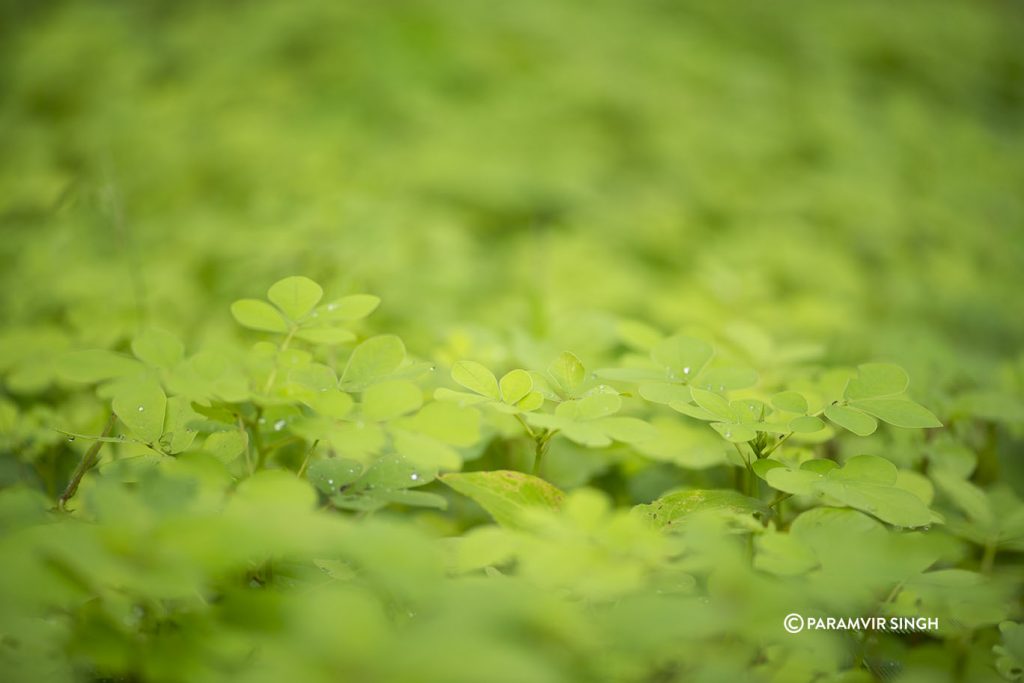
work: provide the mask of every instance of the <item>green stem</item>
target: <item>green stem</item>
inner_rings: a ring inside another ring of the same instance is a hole
[[[539,474],[540,469],[543,458],[549,447],[551,440],[558,430],[554,429],[543,433],[540,437],[536,439],[535,456],[532,472],[535,476]]]
[[[306,470],[311,457],[315,449],[319,442],[319,440],[315,440],[309,448],[297,474],[299,478],[302,478]]]
[[[71,479],[58,501],[59,510],[64,510],[67,503],[75,494],[85,473],[95,465],[98,460],[98,454],[104,442],[103,440],[97,440],[90,447],[83,456],[72,475]],[[117,421],[116,413],[111,412],[106,425],[101,435],[102,439],[110,435]]]
[[[989,539],[984,548],[984,553],[981,561],[980,570],[982,574],[989,574],[992,572],[995,562],[997,551],[997,545],[994,539]]]
[[[267,394],[272,387],[277,375],[277,363],[275,358],[275,364],[270,373],[263,389],[263,394]],[[294,335],[299,329],[297,325],[292,327],[279,348],[278,353],[284,352],[288,347]]]
[[[771,447],[764,451],[761,457],[766,458],[768,457],[784,443],[788,439],[792,436],[794,432],[791,432],[786,434],[781,438]]]
[[[250,451],[250,436],[241,415],[237,415],[237,420],[238,428],[244,440],[244,447],[243,451],[249,476],[253,476],[254,471]]]
[[[515,414],[515,418],[517,419],[531,439],[537,440],[538,436],[531,428],[524,418],[519,414]]]
[[[732,445],[734,445],[741,459],[745,464],[745,471],[742,480],[742,486],[741,490],[744,495],[751,495],[754,481],[754,475],[751,466],[751,459],[745,455],[737,442]]]

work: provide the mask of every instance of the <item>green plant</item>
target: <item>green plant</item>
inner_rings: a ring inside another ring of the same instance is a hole
[[[1022,12],[1012,3],[848,1],[763,6],[731,2],[392,2],[98,3],[62,1],[0,4],[0,236],[0,681],[343,681],[441,683],[763,681],[767,683],[975,683],[1020,679],[1024,533],[1024,317],[1014,313],[1024,266]]]
[[[60,375],[93,388],[112,418],[99,436],[64,428],[68,444],[90,443],[55,506],[37,491],[15,487],[2,493],[6,550],[15,558],[8,587],[30,583],[6,615],[5,667],[16,676],[43,675],[39,658],[66,642],[74,644],[70,658],[58,657],[65,675],[138,675],[163,681],[210,675],[212,656],[221,672],[251,677],[256,667],[295,667],[298,652],[309,653],[308,672],[368,671],[387,679],[403,669],[382,652],[430,647],[437,628],[447,639],[463,633],[457,619],[476,629],[494,619],[522,619],[534,603],[556,611],[532,627],[561,630],[562,645],[580,656],[573,677],[629,678],[696,647],[712,647],[727,632],[753,657],[746,675],[769,677],[796,670],[854,674],[872,668],[890,645],[914,648],[896,635],[860,640],[856,659],[804,649],[810,642],[770,626],[788,612],[935,617],[942,626],[929,637],[959,642],[1016,614],[1008,599],[1019,583],[994,572],[1000,550],[1017,551],[1024,531],[1024,505],[1004,488],[986,493],[949,468],[924,475],[875,454],[837,458],[835,445],[847,429],[859,438],[876,430],[875,417],[903,429],[941,426],[930,412],[906,396],[908,376],[894,364],[866,364],[853,371],[813,370],[793,388],[715,361],[711,344],[678,334],[654,342],[648,360],[589,373],[576,355],[564,351],[543,371],[511,369],[500,377],[468,359],[453,363],[451,380],[467,391],[435,387],[431,364],[411,357],[398,336],[360,334],[349,327],[377,308],[377,298],[356,294],[319,307],[321,288],[308,278],[288,277],[269,288],[269,303],[245,298],[230,307],[238,323],[281,340],[189,354],[172,334],[146,330],[131,341],[133,357],[99,350],[68,352],[58,362]],[[668,408],[721,438],[739,489],[682,487],[629,510],[592,487],[566,493],[543,479],[545,452],[562,437],[574,458],[661,439],[656,418]],[[416,509],[447,511],[446,527],[457,532],[474,514],[445,488],[478,503],[499,525],[471,527],[440,541],[400,520]],[[332,652],[328,636],[355,644],[346,626],[308,640],[314,611],[306,595],[358,616],[361,649]],[[489,451],[525,440],[532,452],[531,474],[503,469],[460,471]],[[700,618],[672,637],[649,630],[668,628],[666,609],[696,611]],[[959,569],[948,560],[958,538],[983,550]],[[623,640],[599,657],[594,647],[634,627],[645,635]],[[951,523],[934,508],[936,486],[949,494]],[[1000,671],[1013,676],[1012,646],[997,647]],[[451,596],[472,586],[486,613]],[[495,607],[510,598],[500,576],[513,578],[519,606]],[[459,659],[435,661],[440,677]],[[509,647],[502,635],[485,647]]]

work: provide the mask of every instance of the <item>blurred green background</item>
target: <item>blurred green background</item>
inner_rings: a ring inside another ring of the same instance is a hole
[[[190,350],[255,340],[228,313],[232,300],[262,296],[269,284],[292,273],[314,278],[333,296],[367,291],[383,298],[371,329],[400,333],[412,355],[446,367],[471,357],[495,368],[541,367],[566,348],[595,368],[657,333],[701,332],[776,380],[801,362],[849,366],[871,359],[900,362],[911,372],[914,396],[946,420],[961,418],[961,444],[983,454],[977,484],[1007,483],[1024,494],[1024,307],[1024,4],[1007,0],[708,2],[579,0],[327,2],[24,2],[0,0],[0,373],[7,412],[40,431],[102,419],[94,395],[65,398],[48,362],[70,348],[125,348],[137,331],[154,326],[175,331]],[[242,642],[263,644],[269,665],[245,680],[329,680],[343,670],[350,680],[419,681],[539,680],[676,680],[684,669],[650,666],[667,652],[708,659],[702,680],[736,681],[744,670],[728,640],[700,641],[733,632],[753,651],[804,587],[769,583],[710,533],[697,544],[728,568],[749,611],[718,618],[698,602],[643,594],[602,618],[516,584],[443,583],[437,549],[412,530],[442,522],[366,526],[350,544],[356,557],[379,571],[380,592],[426,602],[436,618],[390,641],[383,623],[403,610],[352,592],[326,599],[231,591],[215,617],[185,620],[182,639],[147,651],[143,664],[117,659],[140,642],[108,636],[88,606],[58,638],[38,622],[39,663],[55,662],[52,643],[73,643],[98,671],[145,671],[140,680],[185,680],[212,657],[245,654]],[[618,482],[600,479],[612,460],[571,450],[552,453],[550,479],[569,488],[589,483],[642,502],[698,473],[625,465]],[[1019,608],[1020,556],[1012,554],[1002,585],[930,587],[954,616],[974,599],[986,629]],[[293,533],[268,511],[209,523],[228,558],[197,564],[211,576],[262,546],[240,532],[262,526],[287,550]],[[113,490],[102,530],[146,545],[145,504]],[[952,669],[939,643],[894,655],[923,682]],[[905,465],[921,462],[921,443],[898,432],[865,446]],[[362,637],[372,644],[377,670],[346,650],[354,663],[316,669],[341,641],[358,651]],[[993,629],[949,648],[987,662],[997,637]],[[107,557],[64,528],[46,546],[68,543],[103,569]],[[153,582],[154,604],[166,598],[160,579],[119,565],[116,580]],[[179,530],[153,549],[155,566],[193,537]],[[0,587],[14,596],[37,570],[25,560]],[[870,678],[827,678],[831,681],[889,680],[885,662],[874,662]],[[8,485],[24,472],[5,454],[0,479]],[[301,543],[316,546],[321,520],[313,517]],[[868,545],[881,565],[905,552]],[[128,600],[104,608],[136,619]],[[33,434],[33,458],[54,445]],[[544,571],[572,560],[564,547]]]
[[[6,319],[75,326],[87,335],[118,334],[144,318],[194,330],[213,311],[283,275],[299,271],[334,289],[374,291],[387,302],[381,312],[425,350],[459,324],[504,335],[517,326],[537,334],[570,334],[565,317],[602,309],[668,327],[750,321],[783,338],[813,338],[839,358],[887,355],[936,360],[935,370],[955,374],[949,354],[982,367],[1020,352],[1024,320],[1012,310],[1024,265],[1024,85],[1023,10],[1013,2],[518,2],[402,2],[6,3],[0,45],[3,82],[0,215]]]

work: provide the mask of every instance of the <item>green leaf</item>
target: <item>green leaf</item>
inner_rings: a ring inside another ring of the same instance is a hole
[[[436,470],[457,470],[461,468],[463,463],[462,457],[458,451],[449,445],[429,435],[397,428],[391,430],[394,449],[409,462],[418,467]]]
[[[478,394],[474,393],[452,390],[445,387],[440,387],[434,391],[434,399],[437,401],[451,402],[461,406],[474,405],[487,402],[487,398]]]
[[[747,425],[736,423],[728,423],[714,422],[711,425],[722,437],[731,442],[736,443],[748,442],[756,438],[757,433],[755,429]]]
[[[666,373],[664,370],[649,368],[640,368],[626,367],[624,368],[604,368],[593,371],[596,376],[606,380],[633,382],[654,382],[666,380]]]
[[[650,424],[638,418],[630,417],[615,416],[601,419],[599,425],[602,430],[614,440],[626,443],[640,443],[654,439],[658,437],[658,431]]]
[[[535,410],[541,407],[544,402],[544,395],[537,391],[532,391],[515,404],[520,411],[527,412]]]
[[[694,388],[690,390],[693,398],[699,407],[711,414],[724,421],[731,422],[736,420],[737,418],[728,401],[715,393],[701,389]]]
[[[491,399],[498,400],[500,399],[497,379],[491,371],[481,364],[473,361],[463,360],[455,363],[452,368],[451,377],[458,384],[471,391]]]
[[[613,392],[602,391],[588,395],[576,401],[577,411],[577,418],[581,420],[592,420],[611,415],[619,411],[622,402],[620,396]]]
[[[583,382],[585,378],[585,369],[581,361],[571,352],[566,351],[561,353],[549,367],[548,372],[565,393],[571,395]]]
[[[311,279],[301,276],[291,276],[278,281],[269,288],[267,295],[268,299],[273,303],[293,321],[298,321],[310,313],[323,296],[323,289]]]
[[[692,397],[691,391],[689,387],[685,385],[662,382],[651,382],[639,385],[638,392],[641,397],[650,402],[668,405],[674,402],[687,403],[691,401]]]
[[[533,381],[531,375],[524,370],[518,369],[511,371],[502,377],[500,383],[501,398],[506,403],[511,405],[516,404],[532,391],[533,387]]]
[[[753,369],[745,368],[721,367],[723,368],[712,368],[703,372],[696,384],[701,387],[710,391],[722,391],[742,389],[755,385],[758,380],[758,374]]]
[[[798,392],[792,391],[786,391],[774,395],[771,400],[773,407],[781,411],[804,414],[808,411],[808,405],[804,396]]]
[[[98,349],[73,352],[60,356],[56,362],[58,374],[67,379],[80,382],[93,383],[124,376],[136,374],[143,370],[144,366],[136,360],[114,352]]]
[[[184,346],[178,338],[167,332],[151,328],[138,335],[132,342],[132,351],[137,358],[146,363],[153,366],[167,369],[171,369],[182,360],[184,353]]]
[[[873,433],[877,428],[877,421],[869,415],[849,407],[834,404],[826,407],[824,415],[834,423],[860,436],[867,436]]]
[[[231,313],[238,323],[248,328],[257,330],[282,333],[288,331],[288,324],[277,309],[265,301],[253,299],[243,299],[234,302],[231,306]]]
[[[436,472],[431,469],[421,467],[400,456],[390,454],[381,457],[374,461],[368,469],[360,482],[360,486],[373,490],[398,490],[421,486],[433,480],[436,476]]]
[[[196,436],[196,431],[191,422],[198,420],[200,416],[193,410],[190,401],[184,396],[174,396],[167,400],[165,424],[162,437],[167,440],[164,444],[166,452],[174,454],[180,453],[190,448]]]
[[[310,463],[306,477],[322,492],[328,495],[333,495],[355,482],[362,476],[363,468],[358,461],[342,458],[324,458]]]
[[[993,652],[996,656],[995,667],[1004,679],[1011,681],[1020,681],[1024,672],[1024,625],[1010,621],[1004,621],[998,625],[1002,639],[1002,644],[993,647]]]
[[[316,503],[316,495],[313,489],[304,481],[298,478],[291,472],[283,470],[265,470],[257,472],[240,483],[229,504],[260,511],[271,516],[280,516],[286,520],[289,515],[312,510]]]
[[[943,426],[937,417],[924,407],[908,399],[896,398],[894,399],[865,399],[851,402],[850,405],[895,426],[909,428],[933,428]]]
[[[755,541],[756,554],[752,565],[757,569],[781,576],[796,576],[806,573],[817,566],[818,562],[812,550],[793,535],[774,532],[770,532],[758,536]]]
[[[764,478],[773,487],[784,492],[801,495],[815,494],[829,497],[847,506],[867,512],[884,521],[898,526],[915,527],[928,525],[942,519],[930,510],[921,498],[899,485],[897,468],[889,461],[874,455],[861,455],[850,458],[842,468],[836,468],[833,464],[824,469],[808,466],[812,463],[831,461],[810,461],[797,470],[786,468],[775,468],[767,471]]]
[[[317,307],[311,316],[321,324],[332,322],[347,322],[359,320],[366,317],[378,308],[381,300],[376,296],[364,294],[356,294],[347,296]]]
[[[389,375],[399,368],[404,360],[406,353],[404,345],[400,338],[394,335],[380,335],[365,340],[355,348],[349,358],[342,376],[342,383],[346,386],[359,388]]]
[[[329,327],[304,327],[295,332],[295,337],[315,344],[324,345],[335,345],[347,343],[356,339],[356,335],[350,331],[343,328]]]
[[[651,350],[651,358],[656,362],[670,369],[677,379],[683,379],[695,377],[704,367],[714,354],[710,345],[698,339],[677,335],[658,342]]]
[[[658,528],[666,529],[678,526],[694,514],[705,513],[735,515],[748,515],[768,512],[765,504],[758,500],[741,494],[730,489],[689,489],[670,493],[648,504],[634,506],[633,512],[652,522]]]
[[[113,398],[113,408],[118,417],[129,429],[133,435],[146,443],[156,443],[162,435],[167,403],[166,397],[159,383],[148,374],[138,377],[119,381],[114,389]]]
[[[399,489],[391,490],[386,489],[374,492],[374,497],[385,502],[411,506],[432,508],[443,510],[447,509],[448,503],[447,499],[437,494],[423,491],[412,491],[404,489]]]
[[[991,528],[995,521],[992,506],[984,490],[963,478],[947,471],[938,470],[929,473],[932,478],[946,497],[971,520],[978,523],[987,528]]]
[[[426,404],[419,412],[412,416],[401,418],[393,423],[395,426],[429,435],[445,443],[460,447],[470,447],[480,440],[480,415],[478,409],[466,408],[450,403],[435,402]]]
[[[806,416],[806,415],[794,419],[789,422],[789,427],[793,432],[800,433],[811,433],[819,431],[825,428],[825,423],[819,418],[815,416]]]
[[[849,381],[845,390],[844,395],[847,399],[854,400],[896,395],[905,391],[909,384],[909,377],[902,368],[893,364],[877,363],[859,365],[857,376]]]
[[[351,412],[354,402],[350,395],[333,388],[322,391],[307,391],[301,394],[301,400],[319,414],[325,416],[338,419],[345,417]]]
[[[423,402],[422,390],[414,383],[402,380],[396,380],[377,383],[369,387],[363,392],[362,401],[362,416],[368,420],[379,421],[390,420],[401,415],[412,412],[420,408]]]
[[[225,464],[229,464],[244,452],[246,445],[245,437],[237,430],[230,431],[218,431],[211,434],[205,439],[203,449]]]
[[[472,499],[487,511],[500,525],[515,528],[524,526],[524,512],[532,508],[538,508],[555,511],[560,508],[564,497],[563,492],[542,479],[514,471],[498,470],[496,471],[446,474],[441,477],[441,481],[456,491]]]

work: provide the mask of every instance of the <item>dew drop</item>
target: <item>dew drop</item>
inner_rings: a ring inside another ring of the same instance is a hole
[[[281,431],[285,427],[287,423],[284,419],[280,419],[274,423],[273,427],[275,431]]]
[[[725,389],[725,388],[724,384],[720,384],[722,385],[719,385],[719,391],[724,391]]]
[[[724,438],[730,438],[731,436],[731,431],[727,431],[724,436],[726,437]]]
[[[411,480],[416,481],[419,479],[419,474],[417,473],[413,473],[409,476]]]
[[[691,370],[690,367],[684,367],[683,370],[683,374],[686,375],[690,374]]]
[[[118,438],[120,441],[124,441],[125,440],[125,436],[124,434],[120,434],[118,437]]]
[[[327,310],[330,311],[334,311],[337,307],[338,306],[334,303],[332,303],[327,306]]]
[[[138,408],[138,412],[142,412],[144,411],[144,407],[143,405],[139,405]]]
[[[261,417],[261,418],[258,419],[258,424],[260,424],[261,425],[266,423],[266,419]]]
[[[71,442],[75,441],[75,436],[71,435],[70,434],[67,438],[68,441]]]
[[[332,486],[334,485],[334,481],[333,479],[329,479],[328,482],[328,484]]]

